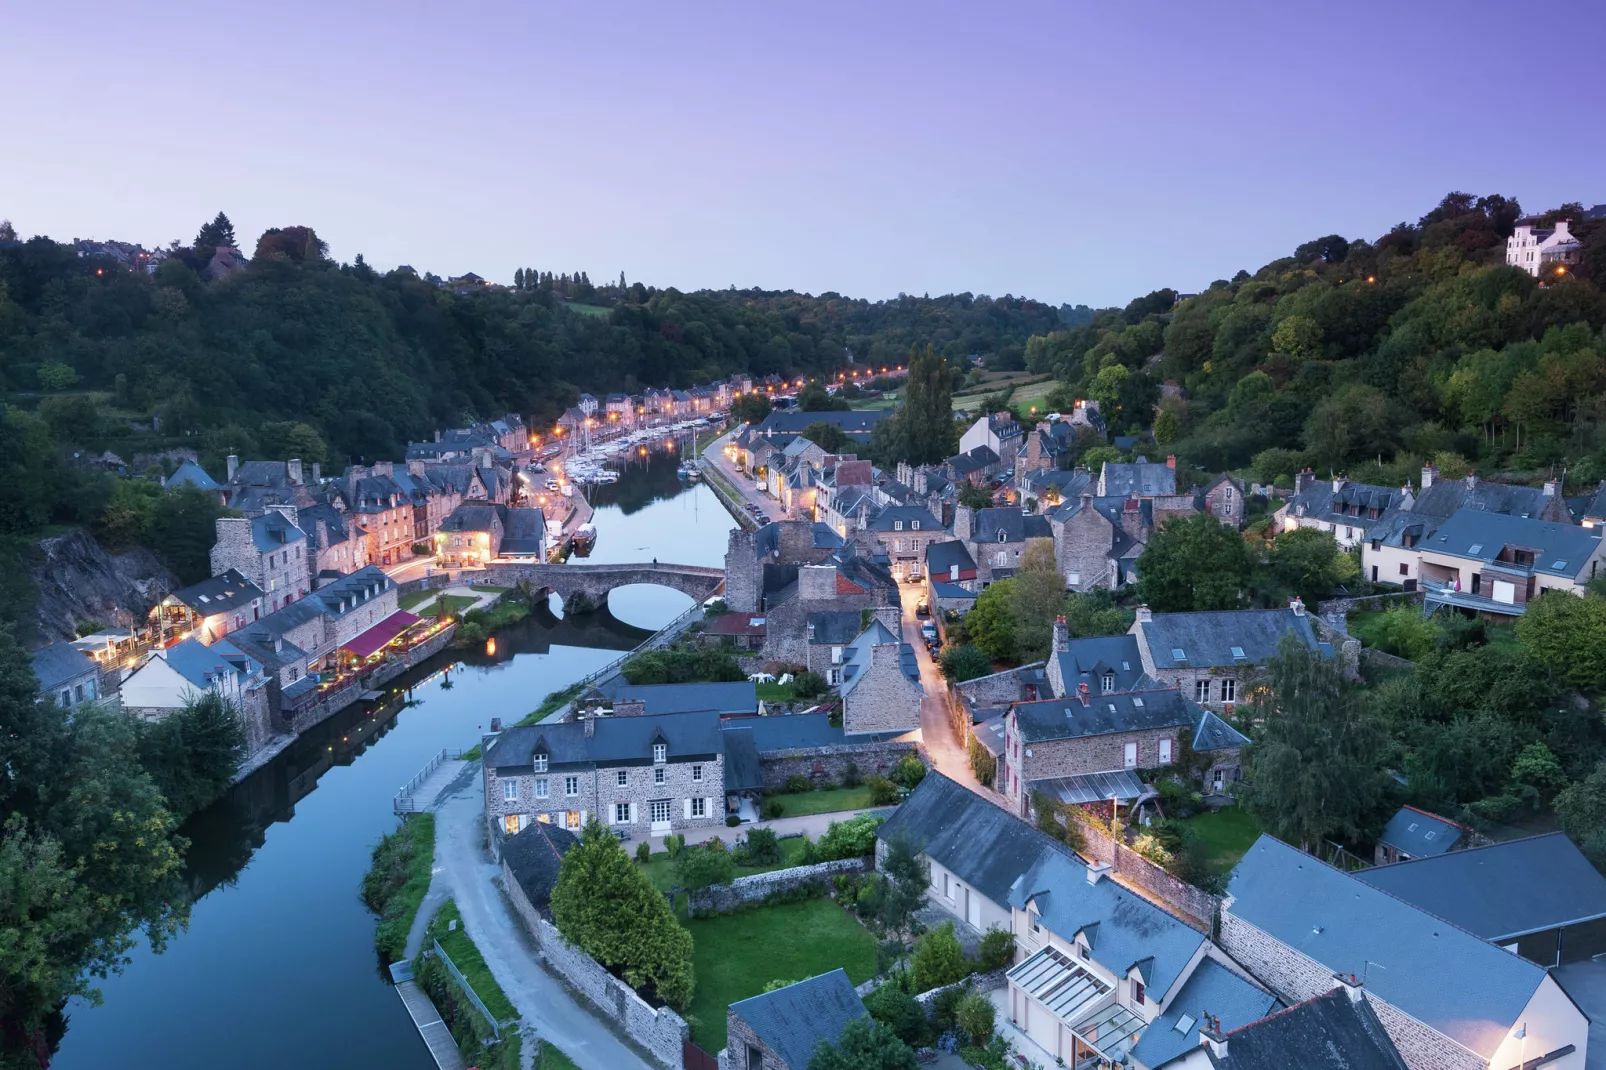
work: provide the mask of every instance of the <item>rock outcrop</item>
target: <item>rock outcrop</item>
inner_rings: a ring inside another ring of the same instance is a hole
[[[76,528],[64,534],[39,540],[40,553],[32,563],[31,577],[38,590],[39,640],[47,642],[74,638],[76,625],[84,621],[98,621],[106,625],[127,627],[143,618],[164,595],[180,586],[178,578],[150,551],[140,547],[120,554],[107,553],[86,529]]]

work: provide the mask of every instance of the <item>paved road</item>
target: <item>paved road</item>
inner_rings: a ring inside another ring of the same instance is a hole
[[[922,741],[935,768],[950,778],[997,801],[993,795],[980,784],[970,766],[968,752],[949,718],[946,705],[947,683],[921,636],[921,619],[916,616],[916,608],[927,592],[924,584],[900,584],[899,589],[903,612],[903,639],[914,647],[920,672],[920,681],[925,694],[921,701],[920,714]]]
[[[756,504],[761,508],[763,522],[790,518],[790,514],[766,493],[759,491],[751,477],[738,471],[735,464],[726,455],[724,451],[734,433],[735,428],[711,442],[702,455],[703,464],[714,467],[727,485],[736,489],[741,505]]]
[[[437,811],[434,891],[444,883],[461,914],[465,930],[474,941],[498,983],[515,1006],[526,1028],[564,1052],[583,1070],[658,1070],[624,1043],[544,968],[534,947],[495,883],[501,869],[487,859],[482,845],[485,837],[479,763],[469,764],[462,778],[445,792]]]

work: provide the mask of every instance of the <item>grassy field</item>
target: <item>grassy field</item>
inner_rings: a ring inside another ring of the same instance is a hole
[[[612,310],[605,307],[573,302],[565,302],[565,307],[572,311],[586,315],[604,317],[608,316]]]
[[[861,786],[856,788],[843,788],[794,794],[775,795],[768,797],[782,804],[784,817],[795,817],[847,810],[866,809],[871,807],[870,794],[868,787]]]
[[[798,865],[803,845],[802,837],[779,840],[782,858],[778,864],[737,867],[736,876],[748,876]],[[641,867],[657,889],[666,892],[675,885],[673,865],[667,853],[659,852],[651,855],[648,863]]]
[[[410,611],[426,602],[435,598],[437,591],[426,589],[406,593],[398,596],[398,605],[400,609]]]
[[[459,912],[453,901],[447,899],[430,923],[430,935],[438,941],[486,1007],[500,1022],[519,1017],[517,1011],[495,980],[478,949],[463,929]],[[458,923],[456,931],[447,931],[452,920]]]
[[[755,687],[757,699],[768,702],[790,702],[796,697],[793,685],[789,683],[785,685],[773,683],[757,683]]]
[[[426,615],[439,617],[444,616],[460,618],[465,611],[479,600],[471,596],[443,594],[425,611]]]
[[[1059,384],[1051,376],[1036,377],[1023,373],[1005,373],[995,380],[990,379],[982,388],[967,388],[966,392],[952,397],[952,407],[956,410],[974,410],[983,399],[1001,392],[1005,385],[1014,384],[1010,400],[1012,404],[1023,404],[1029,409],[1033,403],[1037,403]]]
[[[539,1042],[534,1064],[534,1070],[579,1070],[578,1066],[562,1052],[547,1042]]]
[[[502,586],[482,584],[471,584],[468,588],[472,591],[483,594],[489,594],[500,595],[505,594],[514,588],[506,586]]]
[[[875,975],[876,940],[838,905],[824,898],[688,922],[694,941],[695,992],[689,1012],[698,1022],[692,1038],[707,1051],[718,1051],[726,1045],[726,1009],[730,1003],[762,993],[765,984],[774,980],[798,981],[841,967],[856,985]]]
[[[392,962],[403,958],[406,939],[431,883],[435,834],[435,816],[431,812],[413,814],[398,830],[388,835],[376,851],[390,861],[401,860],[404,868],[399,872],[375,859],[375,868],[385,870],[395,879],[402,879],[401,885],[389,884],[388,893],[376,892],[384,897],[384,903],[368,903],[383,917],[375,933],[376,948]]]
[[[879,397],[855,400],[849,402],[851,408],[855,410],[885,410],[896,409],[902,401],[895,395],[884,395]]]
[[[1227,873],[1249,849],[1262,831],[1254,819],[1242,807],[1233,805],[1188,819],[1186,823],[1193,828],[1205,845],[1212,869],[1220,873]]]

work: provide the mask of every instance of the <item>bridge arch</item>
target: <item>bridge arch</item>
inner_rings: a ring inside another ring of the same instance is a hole
[[[558,596],[566,612],[576,594],[583,594],[591,606],[606,605],[609,592],[615,588],[643,584],[670,588],[691,597],[696,602],[704,601],[720,589],[724,581],[724,569],[653,562],[630,564],[556,564],[492,563],[475,576],[478,582],[503,586],[518,586],[535,593],[545,590]]]

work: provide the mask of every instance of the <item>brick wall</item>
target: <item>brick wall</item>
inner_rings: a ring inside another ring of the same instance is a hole
[[[844,730],[850,733],[884,732],[909,730],[920,726],[921,687],[904,675],[900,662],[900,645],[893,643],[872,646],[870,663],[860,670],[861,675],[850,692],[844,698]]]
[[[860,873],[868,867],[866,859],[845,859],[795,867],[737,878],[729,884],[710,887],[689,895],[689,909],[694,916],[721,914],[738,909],[748,904],[761,902],[772,894],[809,886],[824,887],[836,873]]]

